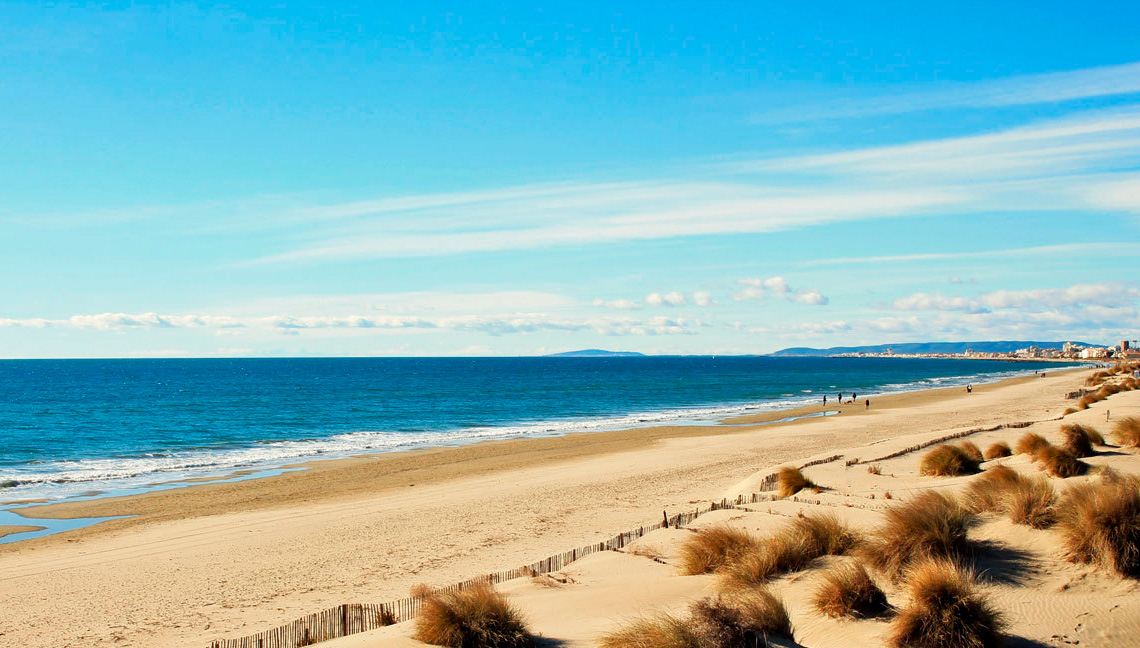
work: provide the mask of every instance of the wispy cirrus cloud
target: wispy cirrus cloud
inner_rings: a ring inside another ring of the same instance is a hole
[[[1140,254],[1140,243],[1102,242],[1068,243],[1054,245],[961,252],[927,253],[857,257],[842,257],[807,260],[801,264],[806,267],[842,265],[871,265],[885,263],[908,263],[928,261],[948,261],[1003,257],[1054,256],[1085,254],[1120,256],[1129,256]],[[951,277],[951,283],[955,283],[955,277]]]
[[[761,123],[789,123],[898,114],[937,109],[998,108],[1127,95],[1140,93],[1140,61],[1121,64],[1039,74],[1019,75],[996,79],[963,83],[947,82],[933,84],[918,90],[903,92],[879,89],[875,96],[852,99],[841,98],[811,105],[754,113],[753,121]]]
[[[1055,119],[978,135],[806,155],[781,156],[719,164],[691,164],[664,177],[628,182],[565,182],[320,203],[311,196],[277,196],[256,200],[141,209],[136,215],[119,209],[90,220],[155,219],[170,228],[170,235],[231,235],[233,231],[258,230],[261,255],[228,260],[228,267],[339,263],[361,259],[426,257],[589,246],[663,239],[766,233],[888,218],[920,218],[932,215],[1065,210],[1140,210],[1140,109],[1126,108],[1073,118]],[[68,221],[63,217],[17,214],[8,216],[25,224]],[[910,259],[939,258],[935,255],[913,255]]]
[[[460,197],[446,195],[350,205],[344,211],[329,205],[327,212],[351,214],[331,227],[323,225],[294,238],[291,248],[246,261],[252,264],[322,263],[364,258],[391,258],[550,248],[687,237],[771,232],[882,218],[921,217],[935,214],[1041,210],[1140,209],[1140,110],[1122,109],[1073,118],[1055,119],[987,134],[837,152],[739,161],[716,167],[727,176],[712,182],[665,180],[637,183],[534,187]]]

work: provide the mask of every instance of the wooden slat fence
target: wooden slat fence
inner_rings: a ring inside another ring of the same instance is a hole
[[[344,604],[300,618],[288,624],[260,633],[240,638],[215,640],[209,644],[209,648],[297,648],[382,627],[411,619],[417,614],[424,601],[424,596],[415,596],[380,604]],[[620,550],[635,540],[654,530],[671,527],[684,527],[705,513],[773,500],[773,496],[761,493],[754,493],[711,503],[707,506],[669,516],[665,514],[660,522],[619,534],[603,542],[588,545],[550,556],[525,566],[484,575],[434,590],[437,591],[456,591],[487,583],[499,583],[522,577],[532,577],[557,571],[586,556],[599,552]]]
[[[1040,421],[1028,421],[1008,423],[986,428],[976,428],[947,435],[918,444],[893,453],[872,459],[866,460],[855,458],[846,461],[845,465],[849,467],[861,463],[873,463],[894,458],[951,440],[960,438],[983,432],[990,432],[1005,429],[1019,429],[1028,427],[1037,423],[1060,420],[1064,417],[1051,418]]]

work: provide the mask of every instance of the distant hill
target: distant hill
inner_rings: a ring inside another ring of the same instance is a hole
[[[547,357],[638,357],[645,355],[637,352],[615,351],[611,351],[599,349],[587,349],[553,354],[549,354]]]
[[[1042,348],[1061,348],[1065,342],[1061,341],[1052,342],[1042,341],[977,341],[973,342],[948,342],[906,343],[845,347],[833,347],[824,349],[804,347],[794,347],[781,350],[768,355],[784,357],[809,356],[827,356],[856,353],[885,353],[888,348],[899,354],[953,354],[962,353],[969,349],[974,351],[988,353],[1004,353],[1031,346]],[[1074,342],[1084,346],[1099,346],[1083,342]]]

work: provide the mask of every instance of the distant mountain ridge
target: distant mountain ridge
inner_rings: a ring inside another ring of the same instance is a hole
[[[619,351],[612,351],[600,349],[586,349],[552,354],[545,357],[641,357],[645,355],[637,352]]]
[[[827,356],[857,353],[885,353],[889,347],[896,354],[958,354],[970,350],[986,353],[1005,353],[1032,346],[1041,348],[1060,349],[1066,341],[975,341],[973,342],[946,342],[906,343],[827,348],[793,347],[774,352],[768,355],[780,357],[813,356]],[[1073,343],[1085,346],[1099,346],[1088,343],[1072,341]]]

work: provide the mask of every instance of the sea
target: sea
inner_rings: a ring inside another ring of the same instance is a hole
[[[283,466],[307,460],[465,444],[486,440],[548,436],[669,424],[713,423],[734,415],[784,409],[858,392],[860,400],[890,393],[991,381],[1045,369],[1050,365],[959,359],[722,357],[678,357],[373,358],[58,360],[0,360],[0,502],[33,499],[59,500],[124,494],[183,485],[187,479],[222,476],[240,480],[279,472]]]

